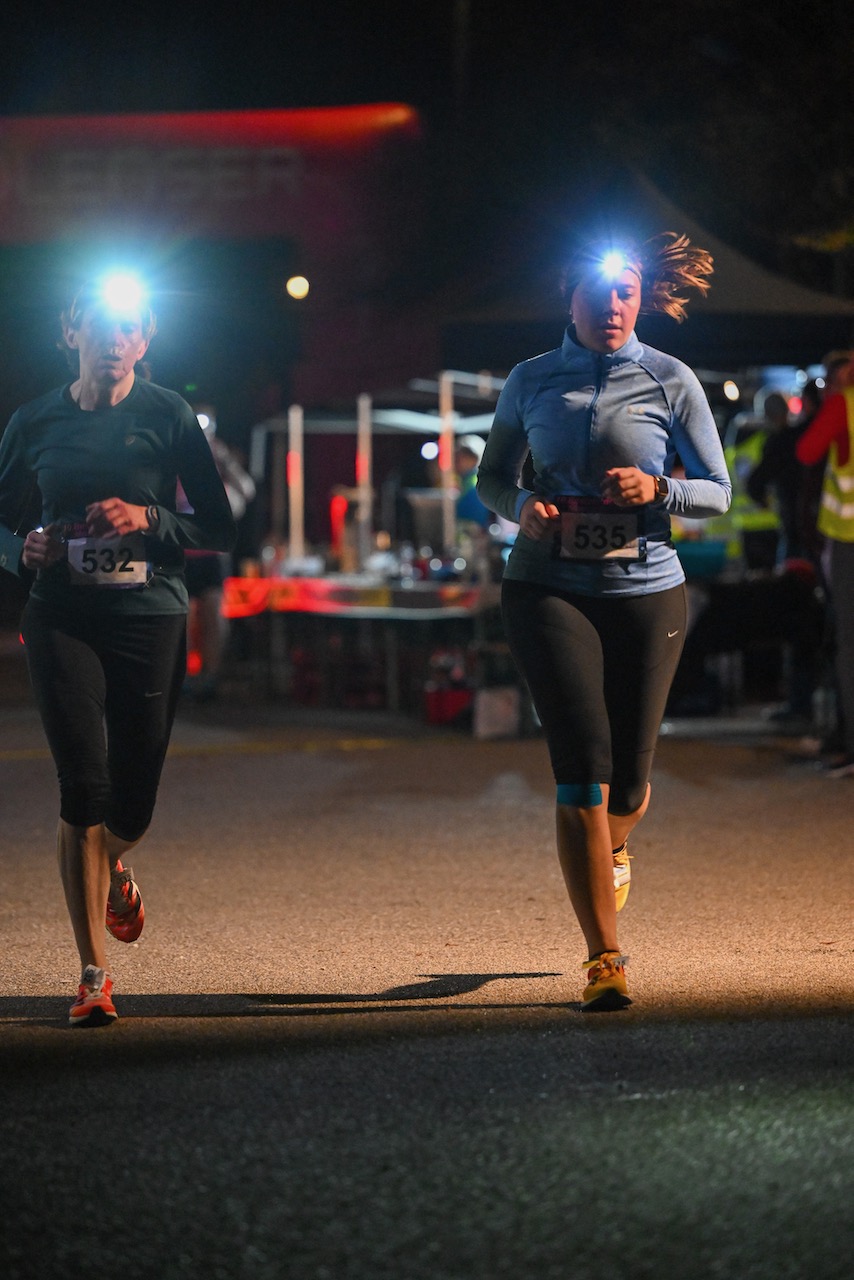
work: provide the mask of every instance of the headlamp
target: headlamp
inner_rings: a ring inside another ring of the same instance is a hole
[[[603,254],[600,263],[601,274],[608,280],[616,280],[629,266],[629,262],[625,253],[621,250],[613,249]]]
[[[118,313],[128,313],[142,310],[144,299],[144,290],[140,281],[131,274],[122,273],[108,276],[104,279],[101,289],[101,295],[104,302],[110,311]]]

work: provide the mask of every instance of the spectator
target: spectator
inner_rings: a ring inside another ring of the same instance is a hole
[[[822,407],[797,443],[797,458],[808,467],[826,459],[826,464],[817,527],[826,540],[823,561],[832,610],[836,684],[843,751],[829,762],[829,776],[836,778],[854,777],[854,365],[849,352],[847,359],[839,358],[829,370],[828,385]]]

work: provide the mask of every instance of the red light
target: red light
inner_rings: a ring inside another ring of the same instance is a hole
[[[293,450],[288,450],[286,457],[286,478],[287,484],[290,488],[300,480],[302,473],[302,462],[300,453]]]
[[[334,551],[340,551],[343,544],[345,520],[348,508],[348,499],[343,495],[339,494],[333,496],[330,501],[331,544]]]
[[[416,110],[405,103],[389,102],[339,107],[104,115],[98,116],[51,116],[11,119],[0,121],[0,135],[24,146],[87,144],[108,147],[114,144],[145,143],[204,146],[262,146],[274,144],[321,149],[339,147],[352,151],[370,148],[392,133],[420,137],[422,123]]]

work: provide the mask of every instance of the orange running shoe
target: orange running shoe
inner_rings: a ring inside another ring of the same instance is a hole
[[[138,887],[134,881],[132,868],[125,869],[119,859],[111,875],[110,894],[108,898],[106,910],[106,927],[115,938],[126,943],[134,942],[141,935],[145,916],[143,902]],[[113,905],[114,901],[123,904],[118,907]]]
[[[69,1022],[72,1027],[93,1027],[110,1025],[117,1019],[117,1013],[112,1000],[113,983],[110,975],[105,969],[88,964],[82,974],[77,997],[70,1010]]]
[[[581,965],[587,981],[582,1000],[582,1011],[612,1011],[621,1009],[632,1003],[627,992],[625,968],[628,958],[615,951],[606,951]]]

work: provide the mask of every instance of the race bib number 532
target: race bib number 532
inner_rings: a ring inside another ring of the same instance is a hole
[[[72,582],[78,585],[123,588],[144,585],[148,581],[149,571],[142,534],[133,534],[122,538],[97,538],[91,537],[69,539],[67,546],[69,568]]]
[[[646,540],[642,535],[640,512],[586,499],[563,498],[556,501],[560,511],[560,527],[556,542],[556,554],[559,559],[588,561],[617,560],[640,561],[646,558]]]

